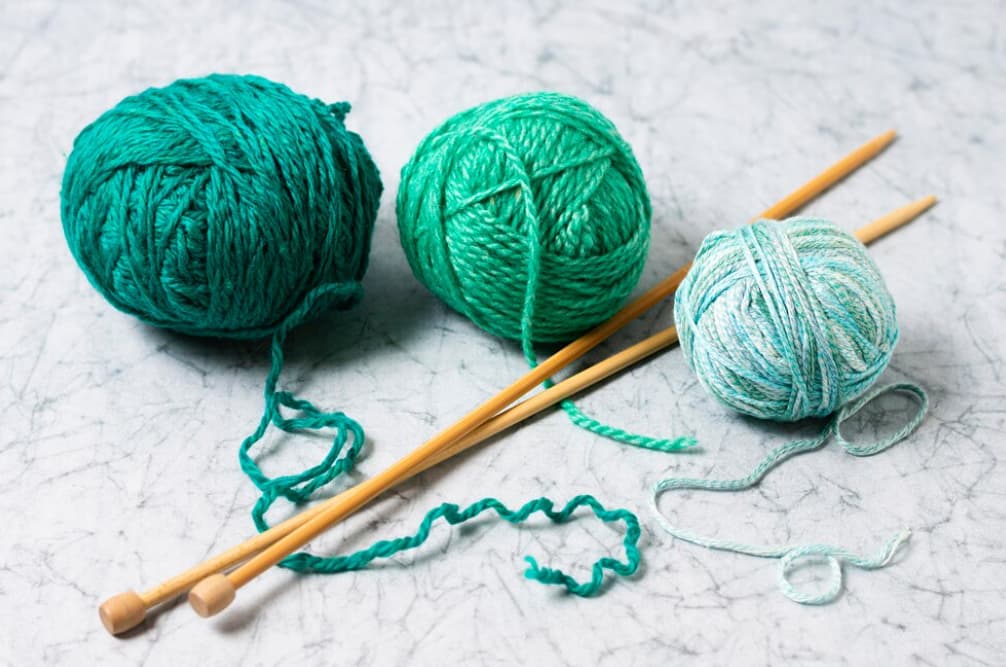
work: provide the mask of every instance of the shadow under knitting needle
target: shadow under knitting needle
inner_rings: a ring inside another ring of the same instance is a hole
[[[177,607],[185,603],[185,596],[180,596],[174,600],[170,601],[148,610],[142,623],[124,632],[113,635],[116,639],[125,640],[140,636],[148,632],[157,624],[159,617],[163,614],[173,610]]]
[[[286,570],[284,576],[270,578],[269,584],[257,586],[258,594],[244,599],[244,604],[235,608],[233,613],[221,617],[215,621],[216,627],[221,633],[230,634],[240,632],[259,617],[263,610],[272,606],[272,602],[292,593],[291,578],[300,579],[314,576],[310,573],[304,574]],[[375,525],[374,521],[365,521],[347,531],[341,538],[336,547],[322,547],[310,551],[323,555],[333,555],[352,552],[356,549],[368,546],[376,539],[384,539],[391,536],[374,537]],[[381,513],[392,513],[408,503],[407,499],[399,494],[377,500],[375,504],[382,506]],[[173,607],[185,600],[183,596],[168,605]]]
[[[242,631],[256,620],[263,610],[269,608],[271,604],[285,593],[289,594],[292,588],[289,581],[276,577],[274,582],[256,597],[249,595],[249,599],[243,600],[243,604],[236,605],[232,613],[225,615],[214,620],[214,624],[217,630],[223,634],[228,635],[238,633]]]

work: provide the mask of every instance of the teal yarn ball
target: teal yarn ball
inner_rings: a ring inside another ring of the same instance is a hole
[[[256,76],[213,75],[203,78],[181,80],[128,97],[84,129],[76,139],[64,173],[61,195],[62,224],[70,251],[92,284],[117,308],[154,325],[190,334],[234,338],[250,338],[272,334],[319,286],[339,286],[325,298],[312,298],[307,319],[330,307],[351,305],[359,296],[382,187],[379,174],[360,137],[343,126],[348,103],[328,105],[295,93],[285,86]]]
[[[435,129],[422,141],[403,170],[397,201],[397,215],[402,246],[415,277],[449,305],[487,331],[506,338],[548,342],[565,341],[612,316],[629,295],[640,277],[649,247],[651,208],[643,176],[630,148],[607,118],[582,100],[556,93],[532,93],[496,100],[459,113]]]
[[[674,315],[686,360],[706,388],[724,404],[747,415],[784,422],[829,415],[871,387],[888,363],[898,338],[894,303],[874,262],[857,239],[823,219],[795,218],[782,222],[763,220],[733,231],[712,233],[703,241],[692,268],[675,295]]]

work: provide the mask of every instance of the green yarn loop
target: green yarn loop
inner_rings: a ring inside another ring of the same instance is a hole
[[[317,289],[275,332],[271,345],[272,366],[265,384],[265,408],[256,430],[243,441],[239,450],[239,461],[242,469],[262,493],[251,511],[253,520],[260,533],[269,529],[264,515],[279,497],[296,504],[303,504],[318,489],[353,469],[365,440],[364,431],[358,423],[340,412],[324,412],[311,403],[276,388],[283,365],[283,345],[290,329],[314,308],[313,299],[329,299],[337,287]],[[400,551],[417,548],[426,541],[433,523],[441,517],[454,526],[492,508],[502,519],[515,524],[522,522],[535,512],[542,512],[554,523],[565,523],[579,506],[587,506],[604,522],[620,520],[627,526],[624,541],[626,563],[604,557],[593,564],[590,581],[582,583],[559,570],[539,567],[534,558],[526,557],[530,566],[525,576],[546,584],[564,585],[572,594],[588,597],[599,591],[607,569],[621,576],[631,575],[637,570],[640,560],[638,544],[641,533],[637,517],[626,509],[608,510],[591,496],[582,495],[570,500],[563,509],[555,512],[553,502],[545,497],[530,501],[514,512],[492,497],[480,500],[462,511],[455,505],[446,503],[428,512],[415,535],[376,543],[371,547],[347,556],[319,557],[302,551],[287,557],[278,565],[298,572],[328,574],[362,569],[378,557],[387,558]],[[325,429],[335,429],[331,446],[321,462],[300,473],[269,478],[250,455],[251,448],[264,437],[270,423],[286,433]],[[293,417],[283,416],[283,407],[297,412]]]
[[[276,388],[283,361],[282,345],[289,328],[281,326],[271,343],[272,368],[266,382],[265,393],[266,408],[256,430],[242,442],[239,452],[240,466],[262,493],[252,509],[252,518],[259,533],[270,529],[264,515],[279,497],[296,504],[305,503],[316,490],[353,469],[364,442],[364,432],[358,423],[340,412],[323,412],[311,403]],[[578,507],[587,506],[604,522],[621,521],[627,526],[623,542],[627,562],[602,557],[592,565],[590,581],[582,583],[558,569],[542,568],[529,555],[526,576],[545,584],[561,585],[575,595],[587,597],[597,594],[603,582],[605,569],[622,577],[636,573],[640,560],[638,544],[641,534],[638,518],[626,509],[608,510],[590,495],[582,495],[571,499],[560,511],[555,511],[553,501],[544,497],[530,501],[514,512],[494,498],[485,498],[460,511],[457,505],[446,503],[428,512],[415,535],[376,543],[370,547],[346,556],[320,557],[302,551],[287,557],[278,565],[298,572],[328,574],[363,569],[376,558],[387,558],[401,551],[417,548],[426,541],[433,523],[441,517],[453,526],[491,509],[502,519],[515,524],[523,522],[533,513],[541,512],[555,523],[567,522]],[[322,461],[301,473],[271,478],[264,474],[250,454],[250,448],[263,437],[270,423],[287,433],[328,428],[336,429],[332,444]],[[295,417],[283,417],[282,408],[298,411]]]
[[[112,305],[151,324],[190,334],[232,338],[257,338],[273,333],[316,287],[334,284],[350,287],[331,292],[328,299],[312,299],[316,310],[302,315],[309,319],[332,307],[348,307],[358,300],[382,187],[376,168],[359,136],[343,127],[348,103],[328,105],[295,93],[285,86],[254,76],[212,75],[205,78],[182,80],[126,98],[84,129],[76,139],[64,173],[61,195],[62,226],[71,252],[91,282]]]
[[[283,366],[283,344],[290,329],[313,306],[311,299],[331,296],[318,289],[276,332],[271,343],[272,366],[265,385],[265,409],[256,430],[242,442],[239,452],[240,466],[261,492],[251,514],[257,530],[262,533],[270,528],[264,515],[280,496],[297,505],[308,501],[313,493],[339,476],[353,469],[364,443],[365,433],[358,423],[340,412],[324,412],[309,402],[277,389],[278,378]],[[542,568],[529,555],[526,576],[545,584],[561,585],[575,595],[587,597],[597,594],[603,582],[605,569],[622,577],[636,573],[640,560],[638,544],[641,534],[638,518],[626,509],[608,510],[590,495],[582,495],[571,499],[560,511],[555,511],[553,501],[543,497],[528,502],[514,512],[494,498],[485,498],[460,511],[457,505],[446,503],[428,512],[415,535],[376,543],[370,547],[346,556],[320,557],[302,551],[287,557],[278,565],[298,572],[328,574],[363,569],[376,558],[387,558],[401,551],[417,548],[426,541],[433,523],[440,517],[452,525],[464,522],[491,508],[502,519],[515,524],[523,522],[533,513],[541,512],[555,523],[567,522],[578,507],[587,506],[604,522],[621,521],[627,526],[623,542],[627,562],[602,557],[592,565],[590,581],[582,583],[558,569]],[[331,446],[321,462],[300,473],[269,478],[250,455],[250,450],[265,434],[270,423],[287,433],[330,428],[335,430]],[[292,418],[282,415],[283,407],[297,412]]]
[[[396,208],[402,245],[415,277],[443,300],[489,333],[520,341],[529,365],[537,365],[533,343],[566,341],[613,316],[637,284],[648,252],[651,208],[642,173],[629,146],[606,117],[580,99],[556,93],[532,93],[496,100],[459,113],[432,131],[420,144],[403,170]],[[575,424],[592,432],[627,444],[662,451],[677,451],[694,445],[692,438],[662,439],[635,434],[602,423],[582,412],[569,400],[560,404]]]
[[[605,522],[622,521],[625,526],[623,545],[626,557],[625,563],[609,556],[601,558],[591,565],[591,579],[583,583],[560,570],[540,566],[532,556],[524,557],[529,566],[525,573],[526,577],[544,584],[564,586],[571,594],[583,597],[594,596],[602,587],[605,571],[609,570],[620,576],[630,576],[637,571],[641,558],[638,546],[641,530],[637,517],[630,511],[623,509],[608,510],[591,495],[581,495],[573,498],[557,511],[552,500],[543,497],[529,501],[516,510],[511,510],[498,500],[490,497],[476,502],[463,509],[454,504],[445,503],[429,511],[425,516],[415,534],[390,540],[379,541],[367,548],[348,555],[323,558],[302,552],[291,555],[280,562],[280,566],[303,573],[331,574],[364,569],[377,558],[389,558],[400,552],[418,548],[427,540],[434,523],[442,518],[450,525],[460,524],[490,510],[509,523],[518,524],[527,520],[532,514],[540,512],[554,523],[566,523],[580,507],[589,507],[596,517]],[[264,496],[255,509],[254,519],[260,532],[268,529],[263,514],[271,504]]]
[[[675,320],[686,360],[704,386],[724,404],[743,413],[765,419],[789,421],[830,415],[873,385],[888,363],[898,338],[894,303],[875,264],[860,241],[827,221],[814,218],[795,218],[781,222],[763,220],[728,232],[714,232],[704,240],[692,267],[675,295]]]
[[[358,423],[341,412],[324,412],[308,401],[298,398],[289,392],[277,390],[277,386],[284,362],[283,346],[289,331],[314,310],[316,300],[328,301],[340,298],[339,292],[351,289],[344,286],[327,286],[314,290],[275,332],[270,345],[271,367],[264,386],[264,410],[256,430],[241,443],[239,450],[239,463],[242,470],[263,493],[252,512],[263,511],[280,495],[295,503],[305,502],[318,489],[352,468],[365,440],[364,430]],[[335,429],[331,447],[321,462],[300,473],[271,478],[264,473],[250,454],[250,450],[265,434],[270,423],[286,433],[326,429]],[[289,418],[283,416],[282,407],[297,411],[297,416]],[[348,440],[351,444],[345,455],[339,457]]]

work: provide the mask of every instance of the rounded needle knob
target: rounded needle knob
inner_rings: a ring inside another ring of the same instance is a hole
[[[193,609],[202,617],[211,617],[224,609],[235,599],[236,589],[226,575],[220,574],[214,574],[204,579],[191,589],[188,595],[189,602]]]
[[[135,591],[127,591],[114,596],[106,600],[99,608],[99,614],[104,627],[113,635],[119,634],[135,627],[144,621],[146,613],[146,605],[140,596]]]

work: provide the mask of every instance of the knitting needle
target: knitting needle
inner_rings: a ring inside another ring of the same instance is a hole
[[[209,616],[219,612],[234,599],[236,590],[389,488],[401,482],[545,408],[647,356],[677,341],[677,330],[672,327],[560,384],[561,388],[543,393],[490,420],[456,443],[442,448],[420,447],[374,477],[343,493],[323,511],[289,534],[271,545],[229,574],[215,574],[196,585],[189,593],[190,604],[200,615]],[[891,216],[887,216],[868,227],[873,234],[880,235],[907,221],[932,204],[932,200],[923,200]]]
[[[461,437],[511,404],[546,379],[585,354],[628,323],[671,294],[687,272],[687,265],[662,281],[593,330],[560,350],[496,395],[424,445],[436,450]],[[249,540],[202,563],[142,593],[128,591],[109,598],[98,608],[104,626],[113,634],[125,632],[143,621],[148,610],[181,594],[208,575],[222,571],[246,559],[294,530],[324,510],[334,498],[281,523]],[[758,218],[779,219],[787,216],[846,177],[878,154],[896,138],[896,132],[891,130],[872,139],[859,147],[762,213]]]

